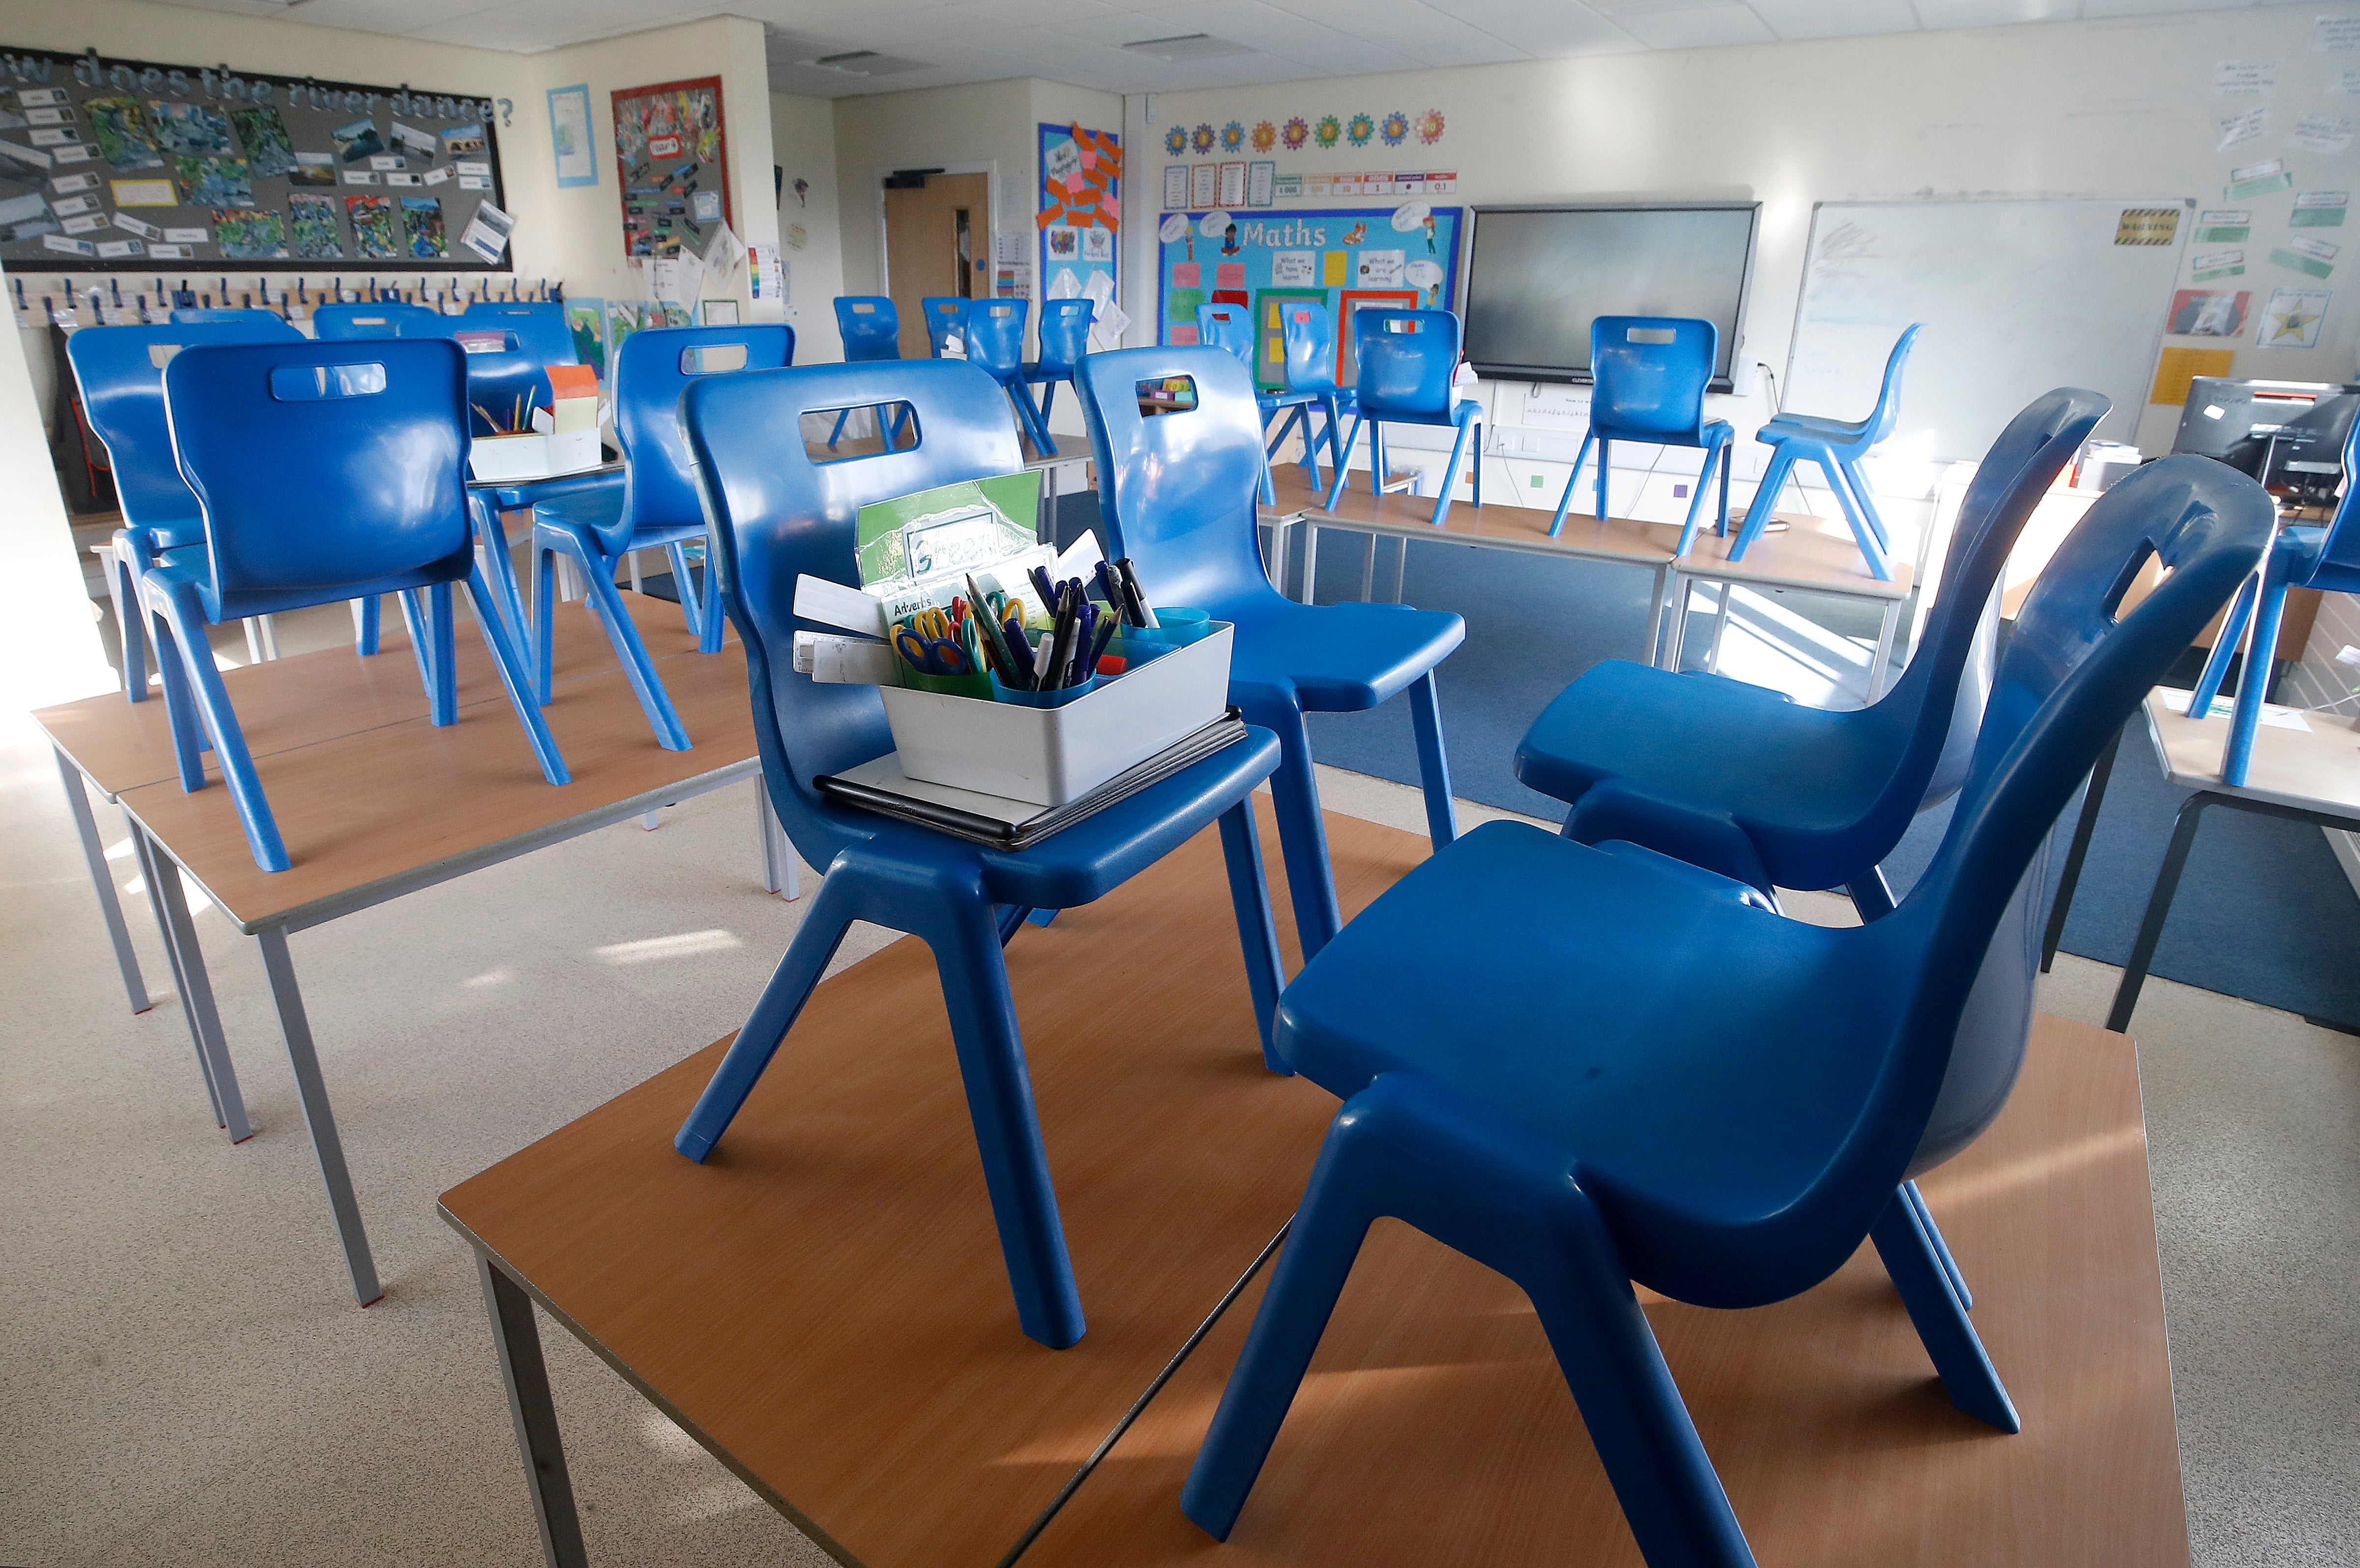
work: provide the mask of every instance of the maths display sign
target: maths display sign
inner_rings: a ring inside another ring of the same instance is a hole
[[[727,180],[720,78],[712,77],[617,91],[613,98],[626,256],[675,258],[687,250],[702,255],[715,229],[733,220]]]
[[[124,60],[0,49],[0,264],[16,271],[246,271],[344,267],[409,271],[508,269],[508,216],[502,210],[494,127],[503,101]]]
[[[1363,307],[1448,308],[1453,299],[1462,209],[1412,201],[1393,206],[1305,211],[1247,216],[1220,212],[1167,213],[1160,230],[1160,341],[1173,345],[1198,343],[1197,309],[1204,304],[1232,303],[1248,308],[1255,325],[1255,382],[1265,388],[1284,386],[1284,353],[1279,311],[1284,302],[1313,299],[1336,318],[1338,381],[1350,386],[1353,371],[1349,323],[1351,311]]]

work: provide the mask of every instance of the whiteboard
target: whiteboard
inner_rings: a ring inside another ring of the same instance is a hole
[[[2193,200],[2171,198],[2144,201],[2070,199],[1817,203],[1814,212],[1781,408],[1796,412],[1852,420],[1872,409],[1894,341],[1912,322],[1926,323],[1903,377],[1893,454],[1939,461],[1978,460],[2016,411],[2053,387],[2076,386],[2105,392],[2114,406],[2097,433],[2129,443],[2144,409],[2193,215]],[[2181,209],[2168,245],[2117,245],[2117,229],[2125,210]]]

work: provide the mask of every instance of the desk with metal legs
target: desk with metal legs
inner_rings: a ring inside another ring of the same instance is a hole
[[[2188,692],[2158,687],[2092,770],[2044,938],[2042,969],[2049,970],[2056,953],[2104,795],[2122,746],[2141,728],[2151,742],[2168,784],[2195,791],[2183,802],[2109,1013],[2107,1029],[2126,1033],[2204,813],[2215,807],[2349,832],[2360,832],[2360,744],[2349,715],[2329,712],[2294,711],[2309,729],[2298,730],[2265,722],[2256,734],[2246,785],[2229,786],[2219,776],[2230,721],[2224,716],[2193,722],[2169,702],[2186,702]]]

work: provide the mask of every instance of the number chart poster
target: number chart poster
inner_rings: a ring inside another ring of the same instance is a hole
[[[1054,125],[1038,125],[1041,186],[1036,224],[1040,232],[1042,299],[1045,300],[1076,298],[1090,298],[1101,316],[1117,293],[1120,202],[1120,155],[1118,133],[1086,130],[1077,124]]]
[[[1255,380],[1263,388],[1284,386],[1284,353],[1279,310],[1288,301],[1316,300],[1338,319],[1338,375],[1344,386],[1352,382],[1349,314],[1360,307],[1448,308],[1453,299],[1462,209],[1413,201],[1396,206],[1302,211],[1251,218],[1220,212],[1168,214],[1160,229],[1160,341],[1170,345],[1198,343],[1197,310],[1202,304],[1234,303],[1249,309],[1255,325]]]

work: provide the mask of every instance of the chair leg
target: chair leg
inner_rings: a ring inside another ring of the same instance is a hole
[[[454,633],[454,615],[450,583],[440,582],[424,589],[428,605],[426,621],[431,648],[430,723],[438,727],[454,724],[457,718]],[[479,573],[481,568],[471,563],[471,575]]]
[[[701,619],[698,648],[701,654],[717,654],[722,648],[725,609],[717,578],[718,550],[712,533],[708,530],[705,543],[704,575],[700,597]]]
[[[466,585],[480,630],[493,657],[504,688],[523,725],[547,781],[554,787],[570,783],[570,774],[530,688],[528,671],[520,650],[515,645],[498,610],[496,594],[479,566],[472,569]],[[449,610],[446,598],[444,648],[448,648]]]
[[[2020,1432],[2021,1421],[1973,1328],[1918,1213],[1898,1191],[1872,1227],[1871,1237],[1952,1403],[1963,1412],[2004,1432]]]
[[[595,552],[580,536],[560,536],[552,530],[552,539],[563,537],[568,552],[583,562],[589,604],[599,619],[661,748],[675,751],[690,749],[693,745],[612,579],[612,561],[593,562]],[[536,666],[536,679],[541,676],[541,667]]]
[[[1548,531],[1549,537],[1557,537],[1560,532],[1569,507],[1571,497],[1579,485],[1581,467],[1590,456],[1594,440],[1594,432],[1586,432]]]
[[[1430,839],[1437,853],[1454,842],[1457,835],[1452,792],[1440,723],[1435,672],[1429,668],[1409,689],[1415,734]]]
[[[1611,441],[1601,435],[1596,441],[1596,467],[1593,474],[1595,488],[1595,517],[1602,524],[1609,519],[1610,478],[1611,474]]]
[[[1371,495],[1374,497],[1381,495],[1390,477],[1389,457],[1386,452],[1382,419],[1371,419],[1369,426],[1371,465]]]
[[[1284,985],[1283,968],[1260,849],[1251,795],[1222,813],[1219,822],[1225,861],[1249,985],[1266,1066],[1273,1073],[1292,1076],[1294,1072],[1273,1053],[1273,1023],[1278,996]]]
[[[1327,432],[1327,439],[1334,466],[1339,474],[1345,465],[1345,454],[1349,448],[1341,442],[1341,397],[1330,397],[1324,400],[1328,416]]]
[[[1248,720],[1273,730],[1281,741],[1282,765],[1270,778],[1301,958],[1306,964],[1339,931],[1342,921],[1330,866],[1306,726],[1302,711],[1293,703],[1255,703]]]
[[[667,559],[671,562],[678,606],[683,615],[687,630],[693,635],[702,634],[702,621],[697,585],[690,573],[684,541],[675,541],[665,547]],[[586,574],[600,568],[590,567],[586,561],[581,561]],[[609,561],[603,568],[611,579],[613,565]],[[585,593],[595,593],[595,589],[585,589]]]
[[[153,647],[180,781],[184,791],[192,792],[206,787],[202,754],[206,743],[181,646],[161,610],[151,604],[143,613],[149,629],[149,641]],[[210,647],[200,635],[197,646],[202,649],[210,665]]]
[[[2245,648],[2240,687],[2233,712],[2222,774],[2223,782],[2235,788],[2245,783],[2262,708],[2266,702],[2289,584],[2282,561],[2274,550],[2266,560],[2258,604]]]
[[[534,696],[538,704],[546,706],[552,699],[553,633],[556,607],[556,549],[537,525],[533,553],[535,586],[531,666]]]
[[[382,595],[371,594],[363,597],[359,604],[355,639],[355,652],[362,656],[374,656],[380,651],[381,631]]]
[[[1764,474],[1746,510],[1744,520],[1727,555],[1731,562],[1742,559],[1745,550],[1762,535],[1773,518],[1778,500],[1796,459],[1789,446],[1783,442],[1775,447]]]
[[[1956,1260],[1931,1214],[1916,1181],[1911,1180],[1904,1181],[1898,1191],[1901,1199],[1910,1206],[1962,1308],[1971,1312],[1974,1305],[1973,1296]]]
[[[1838,461],[1822,453],[1814,459],[1830,481],[1830,487],[1872,573],[1879,581],[1890,581],[1890,568],[1878,540],[1868,526]]]
[[[1459,471],[1462,462],[1470,430],[1476,428],[1476,421],[1470,419],[1459,421],[1450,457],[1447,464],[1430,522],[1436,528],[1443,526]],[[1479,441],[1476,458],[1477,468],[1480,474],[1480,452]]]
[[[1889,553],[1891,549],[1890,536],[1874,502],[1874,492],[1855,460],[1848,457],[1838,457],[1836,471],[1847,488],[1880,549]]]
[[[2200,720],[2210,717],[2212,704],[2224,682],[2227,670],[2248,624],[2260,584],[2262,572],[2256,572],[2249,575],[2236,593],[2216,637],[2216,641],[2189,701],[2188,717]]]
[[[401,614],[423,690],[432,703],[436,682],[433,662],[433,644],[426,614],[426,595],[422,590],[404,590],[395,594]]]
[[[1325,509],[1333,510],[1348,483],[1349,459],[1359,441],[1365,417],[1356,414],[1352,427],[1335,454],[1334,476],[1325,500]],[[1310,602],[1306,587],[1306,602]]]
[[[1054,389],[1057,383],[1054,379],[1043,382],[1039,405],[1039,419],[1042,430],[1046,434],[1050,418],[1054,408]]]
[[[119,553],[110,553],[105,559],[121,643],[122,668],[126,701],[137,703],[148,700],[148,654],[147,616],[141,606],[137,575]]]
[[[1708,446],[1703,464],[1692,493],[1678,545],[1675,552],[1676,557],[1686,556],[1699,527],[1701,506],[1710,483],[1715,463],[1721,457],[1724,442],[1715,441]],[[1725,513],[1721,520],[1725,530]]]
[[[191,589],[182,585],[154,592],[166,626],[182,653],[181,662],[193,691],[194,705],[213,736],[214,753],[257,864],[267,872],[283,871],[291,865],[203,633],[205,625]]]
[[[1854,904],[1863,924],[1871,923],[1893,912],[1897,906],[1880,867],[1873,866],[1846,885],[1844,890]]]
[[[475,526],[478,545],[497,595],[501,609],[519,647],[527,634],[529,622],[508,546],[508,540],[501,517],[495,504],[486,500],[475,509]]]
[[[831,450],[836,448],[844,430],[851,409],[847,408],[840,410],[826,443]]]

